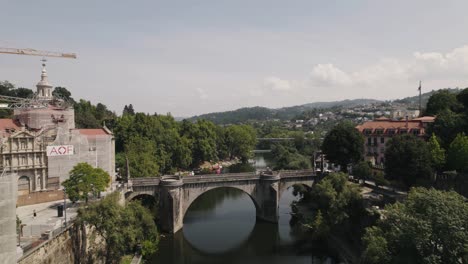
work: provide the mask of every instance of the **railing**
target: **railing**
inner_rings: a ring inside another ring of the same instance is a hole
[[[182,179],[184,183],[214,182],[225,181],[231,181],[248,180],[259,179],[260,175],[253,172],[248,172],[246,173],[237,173],[215,174],[209,174],[197,175],[183,176]],[[298,177],[315,176],[315,170],[309,169],[307,170],[291,170],[275,171],[272,173],[279,173],[281,178],[289,178]],[[132,186],[146,186],[159,185],[162,177],[149,177],[147,178],[132,178],[131,180]]]

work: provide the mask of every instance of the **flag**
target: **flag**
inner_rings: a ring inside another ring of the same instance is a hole
[[[418,91],[421,91],[421,81],[420,81],[418,89]]]

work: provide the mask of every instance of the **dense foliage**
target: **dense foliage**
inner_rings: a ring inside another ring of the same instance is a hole
[[[444,90],[431,96],[430,101],[434,102],[432,107],[427,110],[437,117],[434,123],[429,128],[429,133],[434,133],[440,139],[440,143],[443,148],[448,149],[449,145],[459,133],[468,133],[468,103],[466,98],[468,93],[468,88],[463,89],[458,94],[448,93]]]
[[[359,221],[364,211],[362,200],[359,187],[357,185],[349,183],[347,175],[343,173],[332,173],[316,184],[304,195],[313,206],[314,212],[312,219],[309,219],[308,227],[311,228],[315,236],[322,237],[326,235],[335,227],[348,225],[353,222]],[[295,186],[296,191],[301,186]]]
[[[118,205],[119,193],[112,193],[100,201],[81,208],[78,211],[77,224],[84,223],[91,227],[91,232],[95,232],[101,236],[105,242],[105,248],[101,255],[105,258],[105,263],[119,263],[121,257],[126,254],[133,254],[138,244],[142,246],[142,253],[144,257],[152,254],[157,250],[158,238],[158,234],[156,226],[151,213],[138,202],[131,202],[124,206]]]
[[[71,201],[75,202],[79,200],[83,200],[88,201],[89,193],[96,194],[104,190],[108,187],[110,182],[110,178],[109,174],[100,168],[94,168],[87,163],[79,163],[73,167],[69,174],[69,178],[62,183],[65,189],[67,196]]]
[[[355,163],[362,160],[364,151],[364,138],[360,132],[356,130],[354,124],[347,122],[342,122],[334,127],[326,136],[323,142],[322,146],[322,150],[324,154],[326,154],[327,159],[332,162],[341,166],[341,168],[344,172],[347,168],[347,165],[351,163]]]
[[[406,184],[406,186],[412,186],[416,184],[423,184],[428,182],[431,178],[433,172],[431,162],[431,153],[428,144],[421,139],[411,134],[396,135],[389,141],[387,143],[385,151],[385,175],[388,179],[400,181]]]
[[[461,172],[468,173],[468,137],[464,134],[458,134],[456,138],[452,142],[449,147],[447,155],[447,163],[448,169],[455,170]]]
[[[468,263],[468,204],[465,198],[455,192],[445,192],[432,189],[413,188],[404,203],[398,203],[386,206],[381,219],[376,226],[367,228],[366,233],[363,238],[365,249],[362,257],[363,263],[375,264],[400,263],[426,263],[430,264],[443,263]]]
[[[256,142],[256,133],[250,126],[242,125],[234,125],[226,127],[217,126],[207,120],[200,120],[194,123],[188,121],[176,122],[171,115],[152,115],[141,113],[125,114],[117,119],[114,131],[116,138],[117,166],[123,169],[128,158],[131,177],[146,177],[175,172],[180,169],[188,169],[197,167],[205,161],[216,161],[228,158],[238,158],[245,163],[251,155]]]

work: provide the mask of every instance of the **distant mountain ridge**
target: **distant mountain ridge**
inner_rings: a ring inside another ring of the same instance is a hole
[[[376,99],[355,99],[351,100],[347,99],[342,101],[322,102],[317,102],[301,105],[274,109],[256,106],[257,107],[246,107],[231,111],[209,113],[191,117],[187,120],[193,121],[200,119],[206,119],[218,124],[232,124],[245,122],[251,120],[262,121],[276,119],[285,120],[290,119],[308,110],[315,109],[322,109],[336,107],[351,107],[361,105],[384,102]]]

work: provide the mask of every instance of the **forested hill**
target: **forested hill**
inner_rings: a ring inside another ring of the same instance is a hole
[[[417,96],[402,98],[404,99],[398,99],[393,101],[393,102],[398,103],[407,104],[415,107],[419,105],[419,97],[417,94]],[[427,103],[431,95],[433,95],[436,91],[440,91],[438,90],[432,90],[432,91],[424,93],[421,96],[422,105],[425,106]],[[457,88],[448,88],[444,90],[446,90],[452,93],[457,93],[461,91],[461,89]]]
[[[194,121],[198,119],[206,119],[218,124],[233,124],[246,122],[252,120],[259,121],[275,119],[286,120],[291,119],[307,110],[325,108],[338,107],[350,107],[380,102],[379,100],[371,99],[355,99],[353,100],[349,100],[326,102],[315,102],[296,106],[273,109],[262,107],[254,107],[242,108],[231,111],[210,113],[192,117],[188,120]]]

